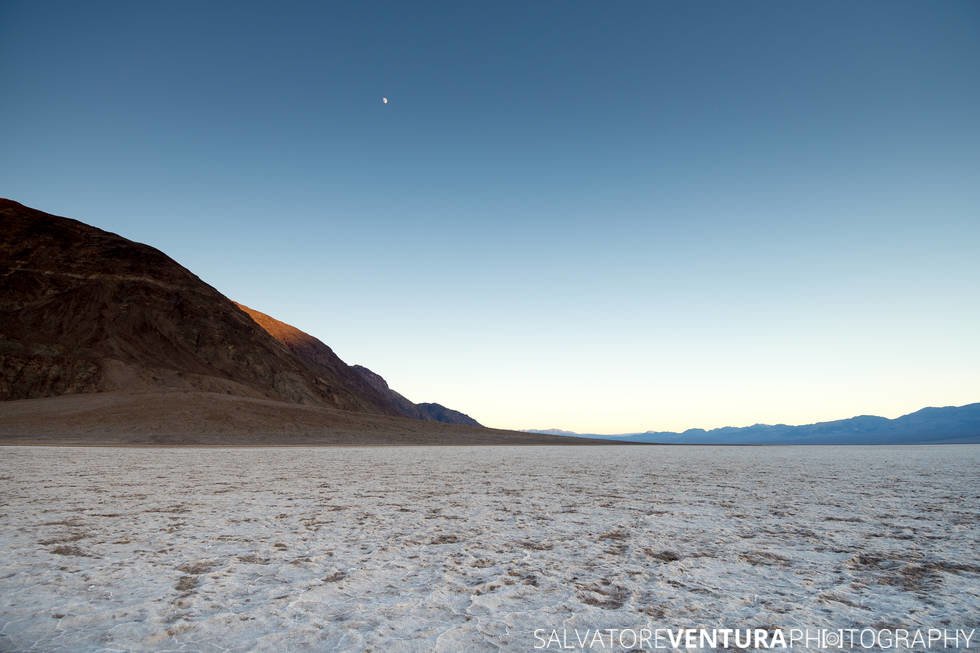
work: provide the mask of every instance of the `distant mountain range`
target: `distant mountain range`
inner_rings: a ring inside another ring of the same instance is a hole
[[[926,408],[894,419],[865,415],[839,420],[796,426],[758,424],[746,427],[724,427],[710,430],[690,429],[683,432],[648,432],[613,435],[583,434],[557,429],[527,431],[531,433],[607,439],[612,441],[675,444],[729,444],[752,445],[777,444],[899,444],[980,443],[980,402],[958,407]]]

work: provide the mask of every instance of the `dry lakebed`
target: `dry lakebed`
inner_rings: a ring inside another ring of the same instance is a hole
[[[889,447],[619,447],[153,448],[1,447],[0,458],[0,651],[240,651],[533,651],[535,630],[662,627],[974,628],[980,609],[980,445]]]

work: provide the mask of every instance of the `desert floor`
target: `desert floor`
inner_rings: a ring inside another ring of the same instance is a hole
[[[980,610],[980,446],[884,447],[462,447],[229,449],[0,447],[0,651],[232,650],[427,651],[533,650],[535,629],[726,627],[974,627]]]

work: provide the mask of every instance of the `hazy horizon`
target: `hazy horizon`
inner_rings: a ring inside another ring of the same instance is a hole
[[[620,433],[772,423],[803,424],[869,414],[892,418],[929,406],[964,405],[980,399],[980,263],[980,5],[972,2],[756,3],[459,6],[374,3],[330,7],[300,3],[277,10],[256,3],[137,5],[5,2],[0,7],[0,79],[8,97],[0,106],[0,194],[44,211],[77,219],[159,248],[225,295],[319,337],[349,363],[370,367],[411,400],[440,402],[494,427]]]
[[[695,430],[709,431],[721,428],[749,428],[757,426],[787,426],[791,427],[808,426],[819,423],[840,421],[858,417],[883,417],[891,420],[928,409],[964,408],[980,402],[969,402],[969,403],[957,406],[923,406],[917,409],[891,417],[882,415],[861,414],[851,415],[814,422],[788,423],[779,423],[759,421],[747,424],[730,424],[717,427],[691,427],[681,430],[658,429],[654,428],[627,432],[583,432],[557,427],[526,429],[530,432],[553,433],[561,432],[579,435],[608,437],[607,436],[633,435],[649,433],[671,433],[682,434],[688,431]],[[752,446],[767,446],[766,443]],[[945,441],[938,444],[946,444]]]

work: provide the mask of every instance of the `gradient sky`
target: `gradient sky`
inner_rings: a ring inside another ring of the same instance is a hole
[[[157,246],[227,295],[319,336],[348,362],[368,365],[413,400],[443,402],[493,426],[618,432],[774,422],[801,423],[871,413],[893,417],[926,406],[980,402],[980,2],[581,2],[388,3],[0,2],[0,195]]]

